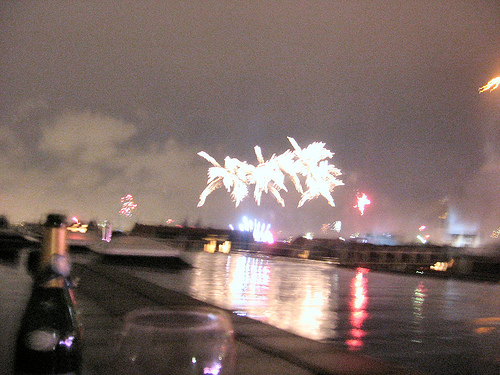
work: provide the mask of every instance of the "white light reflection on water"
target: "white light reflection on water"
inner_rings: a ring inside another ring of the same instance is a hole
[[[424,303],[427,296],[427,290],[421,281],[415,289],[412,297],[413,307],[413,314],[412,323],[414,327],[414,336],[412,339],[413,342],[418,343],[423,343],[422,331],[423,332],[422,326],[425,322],[424,309]]]
[[[336,297],[330,294],[336,290],[336,277],[332,277],[331,267],[318,265],[313,269],[306,267],[298,269],[296,263],[289,263],[266,257],[250,257],[239,255],[232,255],[225,258],[226,264],[216,272],[211,268],[203,267],[195,263],[196,271],[192,273],[189,294],[196,298],[233,310],[245,315],[312,339],[319,340],[331,337],[336,328],[337,320],[337,315],[332,306],[336,301]],[[220,269],[225,269],[225,275],[221,275]]]
[[[337,267],[318,262],[233,253],[229,255],[224,254],[192,253],[188,259],[194,268],[182,271],[152,270],[130,267],[130,273],[164,287],[188,294],[195,298],[265,322],[308,338],[333,342],[342,347],[382,359],[395,362],[426,373],[437,375],[491,373],[500,373],[500,323],[500,285],[395,274]]]
[[[260,258],[253,258],[241,257],[236,260],[235,265],[227,275],[229,279],[229,294],[219,295],[219,299],[222,303],[226,303],[226,300],[232,301],[232,306],[245,310],[260,311],[260,308],[269,305],[268,297],[270,285],[270,270],[267,260]],[[230,258],[228,258],[228,264],[230,264]]]

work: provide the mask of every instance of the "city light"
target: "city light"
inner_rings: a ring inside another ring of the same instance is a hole
[[[270,244],[274,243],[274,236],[270,230],[271,224],[262,223],[256,219],[252,220],[249,219],[245,216],[243,216],[242,220],[238,227],[240,231],[247,232],[252,232],[254,240],[257,242],[265,242]]]
[[[325,143],[315,142],[302,149],[293,138],[287,137],[295,151],[288,150],[277,157],[274,153],[268,161],[263,158],[261,149],[258,145],[254,147],[258,162],[257,166],[226,156],[223,166],[207,153],[202,151],[197,154],[210,162],[213,166],[208,169],[208,177],[207,186],[200,195],[198,207],[202,207],[208,195],[218,188],[224,187],[230,194],[237,207],[249,192],[249,185],[254,185],[254,199],[259,206],[262,194],[269,192],[283,208],[286,204],[280,194],[281,190],[288,191],[284,183],[286,174],[290,178],[296,190],[302,195],[297,207],[301,207],[305,202],[323,195],[330,206],[335,206],[331,193],[335,187],[344,183],[336,177],[341,176],[341,171],[333,165],[329,164],[327,159],[332,158],[334,154],[324,147]],[[306,190],[303,188],[300,176],[304,179]]]
[[[450,267],[449,262],[437,262],[429,267],[431,268],[429,269],[436,271],[445,272]]]
[[[88,229],[88,224],[82,224],[77,217],[73,216],[71,220],[74,222],[72,224],[67,226],[67,230],[74,233],[86,233]]]

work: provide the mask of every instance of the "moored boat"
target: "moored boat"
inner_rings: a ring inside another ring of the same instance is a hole
[[[89,244],[88,247],[96,253],[109,256],[146,257],[181,257],[181,249],[176,248],[166,242],[146,237],[125,235],[113,235],[110,241],[103,240]]]
[[[6,229],[2,228],[0,231],[0,248],[5,249],[9,249],[13,250],[24,247],[30,246],[39,242],[36,238],[18,232],[12,229]]]

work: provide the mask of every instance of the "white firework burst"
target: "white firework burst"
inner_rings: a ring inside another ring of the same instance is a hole
[[[261,147],[255,146],[254,150],[259,164],[255,166],[227,156],[223,167],[212,157],[204,151],[197,153],[213,165],[208,171],[208,179],[207,186],[201,194],[198,208],[203,205],[208,195],[216,189],[224,186],[238,206],[248,194],[248,185],[254,185],[254,199],[260,206],[262,193],[271,193],[280,205],[285,206],[285,202],[280,194],[281,190],[288,191],[285,185],[285,179],[286,175],[290,178],[295,188],[302,195],[297,207],[301,207],[306,202],[322,195],[331,206],[335,206],[331,193],[336,186],[343,185],[342,181],[337,177],[341,175],[341,170],[328,163],[328,159],[332,158],[334,154],[324,147],[325,143],[315,142],[303,149],[298,144],[292,137],[288,138],[295,151],[288,150],[277,157],[274,153],[268,161],[263,158]],[[299,176],[304,177],[307,190],[303,189]]]

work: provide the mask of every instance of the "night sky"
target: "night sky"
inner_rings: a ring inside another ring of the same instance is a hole
[[[453,232],[478,233],[486,237],[500,225],[500,90],[478,94],[478,88],[500,74],[500,3],[496,1],[251,1],[81,1],[2,1],[0,8],[0,212],[12,222],[39,220],[53,210],[85,220],[110,220],[118,226],[137,222],[163,224],[170,218],[175,222],[223,228],[238,224],[243,214],[269,224],[283,236],[313,232],[321,236],[321,224],[342,220],[342,234],[392,233],[412,238],[423,224],[434,234],[443,223],[439,216],[448,211],[447,224]],[[251,194],[237,208],[224,188],[211,193],[203,206],[197,209],[198,197],[206,186],[209,163],[196,154],[203,149],[221,163],[227,155],[256,164],[254,145],[261,146],[265,159],[293,148],[286,137],[291,136],[303,147],[317,141],[336,154],[329,161],[342,170],[344,184],[333,191],[336,207],[332,208],[322,196],[296,208],[300,198],[289,181],[283,209],[269,194],[258,207]],[[137,206],[131,219],[119,215],[121,197],[131,193]],[[353,206],[358,192],[365,192],[373,202],[362,216]]]

